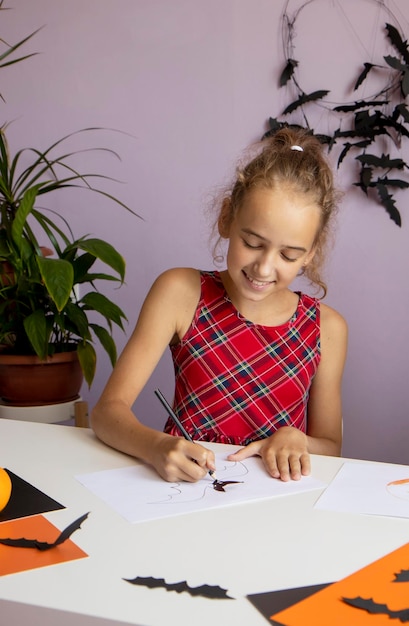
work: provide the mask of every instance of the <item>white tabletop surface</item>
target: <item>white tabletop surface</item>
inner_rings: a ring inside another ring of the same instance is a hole
[[[131,524],[81,485],[74,477],[79,474],[128,466],[138,462],[98,442],[91,430],[57,425],[0,419],[0,467],[5,467],[67,507],[43,515],[60,530],[88,511],[89,517],[72,537],[73,541],[88,554],[87,558],[0,577],[0,626],[19,626],[26,623],[32,626],[108,626],[130,624],[141,626],[210,626],[265,626],[266,620],[245,597],[249,594],[336,581],[348,575],[409,541],[409,519],[353,514],[313,509],[314,504],[322,490],[317,490],[136,524]],[[131,585],[122,579],[136,576],[162,578],[168,583],[186,581],[192,587],[208,584],[223,587],[233,599],[209,599],[176,592]],[[335,476],[343,461],[339,458],[312,456],[312,476],[327,483]]]

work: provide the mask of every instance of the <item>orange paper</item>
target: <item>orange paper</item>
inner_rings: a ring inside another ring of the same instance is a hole
[[[389,626],[403,623],[396,617],[392,617],[385,612],[370,613],[365,609],[353,607],[343,602],[342,598],[353,599],[359,597],[365,600],[371,599],[378,605],[384,605],[390,611],[409,611],[409,582],[397,582],[396,577],[400,572],[409,570],[409,543],[401,547],[344,579],[331,585],[300,602],[270,617],[273,622],[286,626],[353,626]]]
[[[29,548],[13,547],[0,544],[0,576],[52,565],[89,556],[68,538],[64,543],[45,551],[41,551],[35,548]],[[0,539],[10,538],[15,539],[22,538],[33,539],[53,543],[62,532],[42,516],[38,515],[0,523]]]

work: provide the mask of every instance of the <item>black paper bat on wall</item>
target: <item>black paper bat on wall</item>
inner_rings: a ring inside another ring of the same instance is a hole
[[[331,109],[331,103],[324,100],[330,91],[321,89],[306,95],[301,87],[298,75],[300,71],[300,62],[293,57],[296,22],[301,10],[311,2],[305,2],[292,17],[285,8],[282,17],[286,58],[285,66],[279,78],[280,88],[292,83],[291,94],[296,93],[296,98],[283,110],[282,115],[287,116],[297,111],[299,117],[300,111],[306,127],[331,150],[335,144],[343,143],[338,161],[338,168],[344,160],[356,159],[360,166],[355,185],[363,191],[366,196],[377,200],[385,209],[392,221],[399,226],[403,223],[394,197],[395,191],[408,188],[409,184],[403,176],[389,176],[394,171],[409,170],[409,164],[392,159],[387,155],[383,155],[375,160],[373,155],[367,155],[366,148],[372,144],[373,150],[391,142],[396,148],[401,149],[401,140],[409,137],[409,110],[406,100],[409,93],[409,52],[408,41],[403,39],[399,30],[389,23],[384,24],[386,35],[394,49],[394,53],[383,56],[383,63],[364,62],[362,70],[354,81],[354,93],[374,72],[386,76],[385,86],[380,89],[378,93],[366,99],[358,99],[354,102],[335,106]],[[321,135],[314,130],[308,120],[308,108],[314,104],[340,115],[340,126],[330,135]],[[272,135],[279,128],[298,125],[270,117],[269,128],[263,135],[263,139]],[[371,156],[372,162],[363,164],[362,160]]]
[[[174,591],[178,593],[186,592],[193,596],[199,596],[211,599],[234,599],[227,595],[227,590],[224,589],[218,586],[211,586],[206,584],[196,587],[190,587],[185,580],[177,583],[167,583],[163,578],[145,577],[136,577],[133,579],[124,579],[125,581],[135,585],[144,586],[150,588],[162,588],[168,591]]]

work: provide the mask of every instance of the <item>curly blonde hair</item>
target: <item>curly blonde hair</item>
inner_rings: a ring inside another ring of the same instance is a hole
[[[227,238],[230,226],[247,193],[254,188],[272,189],[278,184],[284,184],[296,192],[310,195],[321,211],[320,224],[314,242],[315,254],[312,260],[302,271],[309,281],[323,291],[323,298],[327,292],[327,287],[321,276],[332,223],[338,204],[339,194],[335,187],[332,170],[323,152],[323,145],[310,131],[301,128],[287,127],[279,130],[269,138],[264,140],[257,146],[258,152],[245,166],[236,168],[236,178],[218,201],[219,213],[215,226],[219,235],[214,248],[214,259],[218,258],[216,251],[221,239]]]

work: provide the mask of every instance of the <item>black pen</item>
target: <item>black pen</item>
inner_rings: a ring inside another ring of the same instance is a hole
[[[159,389],[154,391],[154,392],[166,410],[171,419],[172,419],[183,435],[185,439],[193,443],[193,439],[186,430],[175,413],[172,408],[163,395]],[[215,481],[217,478],[214,470],[209,470],[209,474]]]

